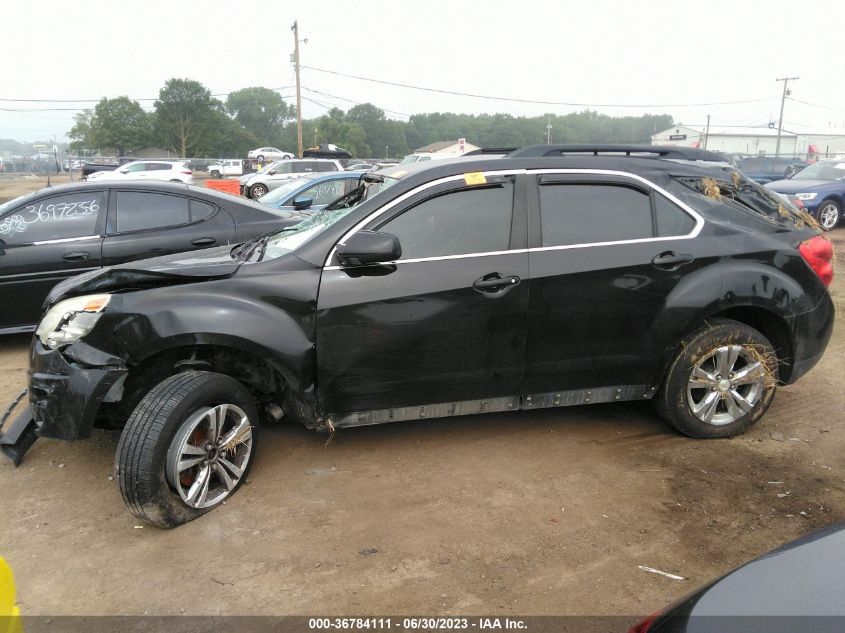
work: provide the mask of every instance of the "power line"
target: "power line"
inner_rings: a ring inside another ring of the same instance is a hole
[[[309,88],[305,86],[302,86],[304,90],[327,97],[336,99],[359,105],[364,105],[364,102],[356,101],[348,98],[330,94]],[[409,114],[385,108],[379,108],[385,112],[402,116],[408,118],[412,116]]]
[[[813,107],[835,111],[840,112],[845,112],[845,109],[821,105],[805,101],[788,96],[787,95],[786,99],[792,101]]]
[[[336,71],[301,65],[305,69],[375,83],[430,92],[492,100],[543,105],[552,105],[576,107],[603,107],[636,108],[679,107],[695,107],[739,104],[772,101],[772,98],[767,98],[717,102],[711,102],[688,104],[596,104],[572,102],[566,102],[526,99],[485,95],[419,86],[343,73]]]
[[[11,98],[0,98],[0,102],[36,103],[99,103],[104,97],[97,99],[33,99]],[[160,97],[144,98],[134,98],[126,97],[133,101],[157,101]],[[216,97],[224,97],[237,91],[213,93],[209,96]],[[283,86],[269,89],[273,91],[279,91],[295,87],[293,86]]]

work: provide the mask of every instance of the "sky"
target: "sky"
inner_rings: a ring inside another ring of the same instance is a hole
[[[73,108],[92,107],[99,98],[127,95],[149,109],[165,81],[173,77],[196,79],[225,101],[225,93],[249,86],[279,87],[284,98],[293,103],[294,87],[292,22],[298,21],[300,29],[302,74],[304,117],[318,116],[334,105],[346,109],[358,102],[372,102],[397,120],[421,112],[507,113],[521,115],[564,114],[590,108],[611,115],[670,114],[676,122],[699,126],[710,115],[712,125],[760,126],[777,121],[783,84],[775,78],[796,76],[783,118],[786,130],[845,132],[845,2],[806,0],[802,2],[595,0],[588,2],[514,0],[290,1],[147,0],[142,3],[90,0],[43,0],[2,4],[4,65],[0,78],[0,137],[29,142],[54,138],[62,142],[72,124]],[[374,79],[462,93],[581,105],[534,104],[437,93],[381,84],[318,71],[313,68]],[[90,103],[18,101],[24,99],[95,100]]]

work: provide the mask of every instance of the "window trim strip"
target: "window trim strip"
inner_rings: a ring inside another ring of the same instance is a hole
[[[493,170],[482,172],[485,176],[516,175],[569,174],[603,175],[627,177],[642,183],[652,191],[663,196],[680,208],[695,220],[695,225],[690,233],[684,235],[644,238],[554,246],[536,247],[522,249],[409,259],[386,262],[379,265],[393,265],[490,256],[497,255],[540,252],[594,247],[669,241],[669,240],[692,239],[698,236],[705,223],[704,217],[671,193],[649,180],[637,174],[615,170],[547,168],[543,169]],[[409,191],[371,213],[343,235],[337,244],[344,244],[346,240],[370,222],[416,194],[445,183],[463,180],[465,174],[457,174],[426,183]],[[345,270],[353,267],[338,265],[329,265],[336,253],[336,244],[330,251],[324,263],[323,270]],[[550,187],[557,185],[549,182]]]

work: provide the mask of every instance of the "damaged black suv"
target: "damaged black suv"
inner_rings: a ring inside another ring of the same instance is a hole
[[[395,421],[606,402],[654,399],[659,415],[681,432],[699,438],[728,437],[747,430],[770,407],[777,385],[794,382],[818,362],[831,336],[835,309],[826,288],[832,277],[832,248],[810,217],[749,180],[714,154],[694,149],[627,146],[531,146],[498,158],[483,157],[395,167],[365,175],[357,190],[299,224],[238,246],[135,262],[85,274],[60,284],[52,293],[32,344],[28,410],[7,425],[0,444],[17,461],[37,436],[74,440],[88,437],[94,427],[122,429],[115,466],[122,497],[135,516],[168,528],[202,515],[234,493],[243,482],[256,452],[258,423],[287,417],[318,431]]]

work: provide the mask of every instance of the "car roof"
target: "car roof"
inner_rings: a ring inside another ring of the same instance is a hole
[[[55,195],[80,191],[101,190],[105,188],[128,190],[134,190],[187,195],[194,195],[219,200],[220,204],[235,203],[263,210],[266,206],[251,200],[205,187],[167,181],[134,181],[130,180],[122,181],[99,181],[95,180],[64,184],[45,187],[20,198],[47,195]]]

